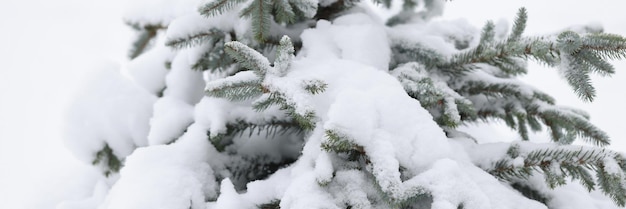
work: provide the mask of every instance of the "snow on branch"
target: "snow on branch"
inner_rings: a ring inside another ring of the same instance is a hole
[[[259,98],[252,103],[254,107],[258,112],[264,110],[272,106],[277,105],[289,115],[306,130],[312,130],[315,125],[314,121],[316,117],[313,109],[304,103],[310,95],[318,94],[324,91],[327,86],[323,81],[317,80],[285,80],[282,82],[271,82],[275,80],[281,80],[288,72],[290,63],[294,56],[294,50],[290,39],[285,35],[281,40],[277,52],[277,58],[272,67],[265,56],[253,49],[239,42],[230,42],[225,44],[225,50],[230,55],[241,65],[252,70],[239,73],[234,76],[218,80],[211,83],[207,86],[207,95],[212,96],[226,98],[234,101],[239,100],[245,100],[253,98]],[[296,83],[300,83],[300,87],[293,86]]]
[[[571,178],[577,180],[590,191],[594,190],[598,188],[608,195],[620,206],[624,206],[626,202],[626,162],[621,154],[605,149],[570,145],[566,146],[559,146],[541,145],[518,142],[507,148],[506,155],[498,157],[492,156],[488,157],[475,155],[473,161],[478,162],[486,171],[503,180],[508,181],[516,181],[520,179],[527,179],[534,175],[543,175],[546,183],[551,188],[568,184],[566,178]],[[502,146],[478,145],[476,153],[485,148],[494,149],[495,147],[506,148]],[[591,173],[593,172],[595,173],[595,178]]]

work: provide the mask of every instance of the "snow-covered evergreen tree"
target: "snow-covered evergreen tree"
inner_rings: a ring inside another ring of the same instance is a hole
[[[371,9],[372,3],[355,0],[150,0],[136,5],[124,18],[138,33],[129,55],[131,61],[121,69],[104,69],[97,74],[77,99],[68,122],[67,143],[77,157],[100,168],[108,180],[98,184],[91,199],[62,203],[61,208],[141,209],[353,208],[521,209],[534,208],[609,208],[626,205],[626,160],[625,155],[602,148],[610,142],[607,134],[592,124],[584,111],[558,106],[552,97],[520,81],[517,77],[527,72],[527,61],[538,62],[558,70],[582,100],[592,101],[596,95],[589,74],[612,75],[615,68],[607,61],[626,57],[626,38],[594,30],[567,31],[542,37],[523,36],[528,13],[521,7],[511,29],[488,22],[479,30],[462,21],[446,21],[435,18],[442,13],[445,2],[440,0],[373,0],[376,6],[388,8],[394,4],[402,4],[402,10],[387,20],[382,20]],[[500,143],[484,143],[456,129],[463,124],[502,121],[519,133],[519,140],[505,139]],[[550,132],[552,143],[535,143],[528,133],[544,130]],[[589,145],[571,145],[577,140],[582,140]]]

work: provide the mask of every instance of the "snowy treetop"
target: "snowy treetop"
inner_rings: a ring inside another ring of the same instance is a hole
[[[464,21],[443,21],[435,18],[442,13],[445,2],[440,0],[374,0],[377,5],[390,9],[393,4],[402,4],[402,10],[383,22],[367,3],[355,0],[240,0],[176,1],[160,0],[156,2],[139,1],[132,5],[124,20],[137,30],[137,37],[130,51],[130,62],[119,70],[112,66],[86,85],[85,92],[75,103],[77,113],[68,118],[68,145],[78,157],[102,170],[112,185],[91,208],[189,208],[193,209],[230,208],[432,208],[440,209],[529,208],[615,208],[626,204],[626,159],[623,154],[601,148],[610,143],[608,135],[589,121],[590,116],[583,111],[561,106],[549,95],[517,79],[528,71],[527,61],[532,60],[558,69],[577,95],[585,101],[592,101],[596,96],[589,74],[610,75],[616,71],[608,60],[625,58],[626,39],[617,35],[601,33],[580,33],[569,30],[545,37],[528,37],[523,34],[528,16],[524,8],[520,9],[510,31],[506,25],[489,22],[480,30]],[[519,133],[519,140],[497,143],[486,143],[458,130],[464,124],[500,121]],[[550,143],[536,143],[528,134],[545,130],[552,136]],[[568,202],[568,198],[584,199],[587,204]],[[591,146],[573,145],[575,140],[582,140]]]

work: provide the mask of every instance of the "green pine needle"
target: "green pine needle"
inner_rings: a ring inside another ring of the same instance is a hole
[[[181,49],[193,47],[208,42],[213,39],[218,39],[224,37],[224,33],[222,32],[218,29],[213,28],[209,30],[191,35],[190,35],[184,38],[171,39],[166,41],[165,45],[171,47],[175,49]]]
[[[328,152],[345,153],[356,150],[362,150],[362,148],[356,144],[352,142],[353,140],[349,137],[342,133],[336,130],[328,129],[325,132],[325,140],[322,142],[321,147],[324,150]]]
[[[524,31],[526,27],[527,18],[527,13],[526,9],[524,7],[520,8],[515,19],[512,31],[508,38],[507,42],[513,42],[517,41],[521,38]]]
[[[153,40],[156,36],[159,28],[155,27],[146,27],[148,28],[141,29],[138,33],[136,40],[132,43],[132,47],[129,52],[128,55],[129,59],[134,59],[140,55],[147,49],[150,44],[151,40]]]
[[[519,135],[522,137],[522,140],[527,141],[529,141],[528,130],[527,126],[527,122],[526,118],[527,118],[525,114],[516,114],[517,124],[518,122],[518,127],[517,127]]]
[[[275,16],[275,20],[279,23],[292,23],[296,20],[296,15],[293,10],[289,2],[289,0],[275,0],[274,3],[274,9],[276,14]]]
[[[309,80],[303,82],[304,87],[303,88],[309,93],[315,95],[315,94],[319,94],[325,91],[328,85],[322,81],[320,80]]]
[[[209,41],[208,46],[206,50],[198,60],[192,65],[192,69],[199,71],[210,70],[211,72],[220,71],[225,71],[230,67],[236,62],[225,52],[225,40],[223,36],[218,38],[213,38]]]
[[[263,92],[263,88],[260,81],[246,81],[242,82],[233,83],[215,88],[206,90],[206,95],[209,96],[228,99],[232,101],[242,101],[254,98],[260,96]]]
[[[243,3],[244,2],[248,0],[215,0],[208,3],[199,8],[199,12],[206,17],[209,17],[219,15],[223,13],[232,9],[239,4]]]
[[[241,65],[246,68],[255,71],[259,77],[264,77],[267,71],[271,68],[270,63],[265,56],[251,48],[239,42],[233,41],[234,42],[229,42],[225,44],[224,50]]]
[[[104,169],[104,175],[108,177],[112,174],[119,172],[122,166],[122,162],[120,160],[113,152],[113,151],[108,144],[105,144],[105,145],[101,150],[97,152],[95,158],[92,162],[93,165],[99,165],[103,167]]]
[[[482,46],[489,44],[493,42],[495,37],[495,25],[492,21],[488,21],[483,28],[481,33],[479,45]]]
[[[275,199],[271,201],[271,202],[258,205],[257,206],[258,209],[280,209],[280,199]]]
[[[274,66],[277,76],[284,76],[287,72],[292,60],[294,57],[295,50],[290,38],[287,36],[283,36],[280,41],[280,45],[278,47],[276,51],[276,58],[274,62]]]
[[[272,4],[272,0],[255,0],[239,14],[241,15],[239,16],[248,18],[252,20],[252,32],[256,40],[262,43],[265,42],[270,35],[270,28],[273,21],[271,11],[273,7]]]
[[[262,97],[258,100],[253,103],[253,108],[258,111],[264,110],[272,106],[276,105],[280,106],[281,109],[286,111],[288,115],[292,118],[299,124],[302,129],[307,130],[312,130],[315,126],[315,121],[316,117],[315,113],[309,110],[302,113],[297,112],[295,104],[289,102],[285,94],[277,91],[274,91]]]
[[[617,205],[622,206],[626,203],[626,180],[623,176],[626,169],[626,165],[623,161],[621,155],[611,151],[602,149],[593,149],[585,148],[575,149],[574,146],[548,148],[522,151],[518,145],[512,145],[507,153],[506,157],[494,163],[494,167],[485,169],[495,176],[503,180],[516,182],[520,179],[526,179],[532,175],[541,174],[544,176],[547,185],[552,188],[563,185],[567,183],[566,178],[578,179],[582,185],[590,191],[594,190],[597,186],[606,194],[611,197]],[[619,173],[610,173],[604,168],[607,166],[619,166]],[[518,157],[523,157],[523,165],[515,165],[511,162]],[[595,179],[591,176],[590,171],[595,171],[596,175]],[[606,165],[607,162],[614,162],[614,165]]]

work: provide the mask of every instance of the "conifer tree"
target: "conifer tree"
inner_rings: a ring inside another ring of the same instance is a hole
[[[158,10],[139,10],[126,16],[126,22],[138,32],[129,54],[130,62],[122,69],[126,77],[106,71],[86,90],[86,94],[101,93],[95,98],[78,98],[74,105],[88,114],[77,113],[69,120],[68,143],[78,157],[100,169],[108,179],[89,201],[67,202],[64,207],[113,209],[136,208],[297,208],[459,208],[472,209],[499,208],[573,208],[577,201],[567,202],[568,197],[592,202],[600,208],[626,206],[626,159],[623,154],[603,148],[610,143],[609,135],[589,122],[590,115],[581,110],[559,106],[553,97],[520,81],[518,77],[528,72],[527,62],[537,62],[558,70],[580,100],[591,102],[597,96],[589,75],[611,76],[616,71],[609,61],[626,57],[626,37],[596,31],[568,31],[546,36],[525,36],[527,10],[520,8],[508,34],[489,21],[479,30],[460,22],[437,20],[446,2],[438,0],[374,0],[367,2],[356,0],[211,0],[206,2],[188,1],[168,1]],[[463,124],[500,121],[519,133],[519,140],[486,143],[458,130]],[[389,9],[393,4],[402,4],[402,10],[383,23],[369,8],[371,4]],[[528,133],[547,130],[552,143],[537,143]],[[589,194],[597,191],[604,193],[604,198]],[[572,145],[580,139],[587,145]]]

